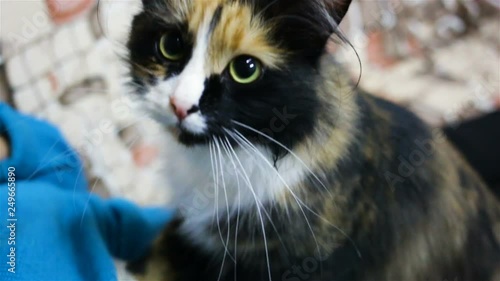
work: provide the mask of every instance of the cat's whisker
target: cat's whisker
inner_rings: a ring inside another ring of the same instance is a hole
[[[223,244],[226,251],[227,249],[225,245],[220,226],[219,207],[219,201],[218,203],[219,195],[219,170],[217,156],[217,151],[215,145],[215,140],[216,139],[212,138],[213,155],[213,167],[215,167],[214,186],[214,196],[215,202],[214,206],[215,212],[215,217],[219,234],[221,240],[222,246]]]
[[[218,201],[219,197],[218,190],[219,185],[218,184],[218,171],[217,173],[217,191],[215,195],[215,202],[214,207],[216,210],[216,214],[217,226],[221,242],[224,248],[224,252],[223,257],[221,264],[217,281],[221,279],[223,272],[226,256],[227,250],[228,252],[227,246],[224,242],[224,240],[221,229],[220,225],[219,210],[219,205]],[[213,139],[214,152],[215,152],[214,158],[215,166],[218,167],[218,153],[215,146],[216,140],[214,136]]]
[[[212,173],[212,178],[213,184],[215,187],[215,174],[213,160],[212,140],[208,140],[208,144],[210,160],[210,164]],[[214,215],[215,213],[215,208],[214,210]]]
[[[259,164],[252,153],[251,153],[245,148],[245,144],[240,141],[233,136],[232,137],[232,132],[226,129],[225,129],[227,134],[237,143],[238,143],[241,149],[245,151],[248,155],[252,159],[255,161],[255,165]],[[285,247],[284,243],[278,230],[272,219],[270,214],[264,209],[264,213],[268,219],[271,226],[276,233],[279,241]],[[257,198],[258,201],[261,206],[263,206],[263,203]],[[270,205],[271,210],[271,212],[274,205]]]
[[[238,139],[241,141],[241,144],[245,145],[257,154],[269,167],[271,169],[276,172],[277,176],[293,197],[302,213],[315,242],[318,252],[320,252],[320,250],[318,242],[309,220],[306,215],[301,205],[306,205],[298,197],[293,191],[292,189],[284,179],[277,169],[265,157],[257,148],[240,133],[234,129],[234,132],[228,131],[235,140]]]
[[[266,261],[268,268],[268,273],[269,281],[272,281],[272,278],[270,264],[270,260],[268,248],[267,237],[265,230],[264,220],[262,215],[262,211],[263,211],[267,213],[263,205],[261,211],[261,203],[257,198],[257,196],[254,190],[249,177],[245,169],[236,153],[234,149],[233,149],[231,145],[230,148],[243,173],[244,173],[244,178],[250,191],[252,194],[256,204],[257,209],[257,213],[260,221],[263,237],[264,245],[265,249]]]
[[[216,191],[215,197],[216,203],[215,201],[216,214],[217,226],[222,245],[226,248],[224,241],[220,224],[220,214],[219,201],[220,197],[219,196],[221,180],[221,168],[219,165],[218,157],[219,157],[215,142],[215,138],[213,138],[212,141],[214,153],[214,162],[216,169],[216,185],[215,183]]]
[[[216,146],[218,155],[219,163],[221,170],[222,187],[223,187],[224,194],[226,205],[226,225],[227,229],[226,242],[222,241],[225,249],[224,255],[223,259],[219,278],[221,278],[225,261],[226,257],[226,255],[230,257],[234,262],[234,259],[229,251],[228,246],[230,234],[230,220],[229,203],[224,175],[224,168],[222,160],[223,155],[220,146],[220,141],[218,137],[214,137],[214,142]],[[222,235],[220,227],[219,228],[219,233]]]
[[[266,159],[264,155],[246,138],[242,134],[236,130],[234,130],[235,137],[240,139],[242,141],[260,157],[271,169],[275,171],[281,182],[282,182],[293,197],[297,204],[303,216],[315,243],[319,255],[321,250],[315,233],[310,222],[305,213],[302,207],[303,206],[309,209],[309,207],[300,199],[298,197],[292,190],[292,189],[286,182],[276,167],[272,165],[270,161]],[[322,271],[322,264],[320,264],[320,271]],[[284,205],[287,206],[287,204]]]
[[[255,133],[260,135],[279,146],[285,150],[301,164],[314,178],[325,190],[330,195],[332,195],[328,188],[326,186],[318,176],[309,167],[299,156],[290,149],[280,142],[269,136],[249,126],[237,121],[233,120],[232,122],[237,125],[242,127]]]
[[[314,215],[316,216],[333,227],[338,231],[351,242],[355,249],[359,257],[363,257],[362,256],[357,246],[352,238],[343,230],[326,219],[308,206],[301,200],[297,197],[296,196],[287,185],[285,185],[289,190],[294,198],[299,201],[301,205]],[[237,131],[234,132],[241,134],[239,135],[243,136],[242,134]],[[271,162],[269,164],[272,166]],[[257,152],[261,154],[261,153],[257,151]],[[303,211],[302,209],[301,207],[301,211]]]
[[[235,281],[237,278],[237,246],[239,226],[239,220],[241,205],[241,190],[239,176],[239,171],[230,152],[229,147],[231,145],[229,141],[225,135],[225,140],[221,140],[222,146],[224,149],[233,166],[236,175],[238,199],[237,209],[236,222],[234,238],[234,253],[235,271],[234,275]]]
[[[229,204],[226,187],[224,175],[224,170],[222,158],[222,152],[220,143],[220,139],[217,137],[215,137],[214,140],[218,152],[219,164],[221,168],[221,173],[222,185],[226,202],[226,211],[229,216]]]

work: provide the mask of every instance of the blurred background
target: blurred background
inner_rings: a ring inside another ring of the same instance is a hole
[[[105,196],[122,196],[141,204],[159,204],[168,201],[168,188],[155,186],[152,175],[159,168],[157,128],[152,121],[138,113],[127,95],[128,89],[123,86],[126,76],[125,64],[120,58],[126,54],[124,46],[132,17],[140,8],[140,0],[119,1],[71,0],[40,0],[16,1],[0,0],[0,98],[23,112],[32,114],[57,124],[85,161],[86,173],[91,182],[91,190]],[[354,47],[332,45],[330,51],[338,54],[338,58],[348,66],[354,80],[358,79],[362,67],[360,86],[374,94],[391,100],[412,110],[433,126],[450,126],[451,130],[461,122],[483,116],[500,109],[500,0],[354,0],[341,28]]]

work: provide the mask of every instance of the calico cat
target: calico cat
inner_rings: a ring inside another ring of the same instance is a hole
[[[441,132],[430,128],[413,114],[389,102],[372,96],[357,88],[339,63],[324,49],[334,38],[343,38],[337,27],[349,7],[350,0],[143,0],[143,11],[134,17],[128,44],[131,82],[138,99],[148,112],[162,124],[169,139],[164,148],[166,162],[164,181],[175,188],[173,203],[180,209],[177,219],[169,225],[144,259],[130,265],[130,269],[146,280],[207,281],[224,280],[252,281],[265,280],[441,280],[500,280],[500,204],[459,154],[449,145]]]

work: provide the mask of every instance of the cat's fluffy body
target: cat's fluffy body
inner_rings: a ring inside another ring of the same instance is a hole
[[[151,114],[164,124],[167,132],[165,179],[176,190],[173,201],[179,208],[179,218],[169,226],[142,263],[142,275],[148,280],[325,280],[496,280],[500,261],[500,209],[498,202],[456,151],[450,147],[439,130],[433,131],[414,115],[397,106],[366,94],[354,88],[344,71],[325,50],[327,40],[346,11],[350,1],[330,0],[233,0],[144,0],[144,11],[135,17],[129,43],[131,74],[138,94]],[[262,74],[254,83],[243,85],[232,80],[227,66],[236,56],[249,55],[258,59],[264,67]],[[183,60],[172,62],[159,58],[157,45],[160,37],[171,29],[182,34],[188,53]],[[177,121],[171,105],[172,99],[196,110]]]

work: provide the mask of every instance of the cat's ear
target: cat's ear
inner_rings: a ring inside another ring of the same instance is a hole
[[[352,1],[353,0],[322,0],[328,12],[333,18],[335,20],[337,24],[341,24],[340,23],[346,14]],[[144,0],[142,1],[146,1],[148,0]]]

